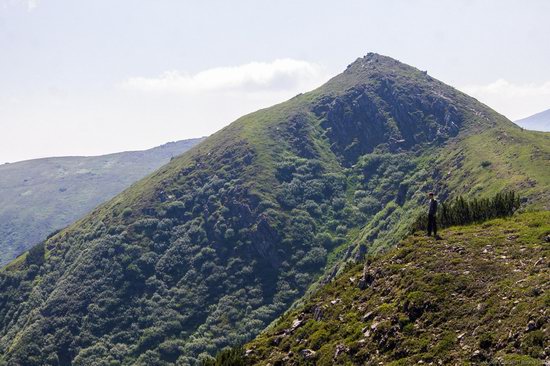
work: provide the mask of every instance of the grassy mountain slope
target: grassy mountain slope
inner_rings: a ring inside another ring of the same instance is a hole
[[[170,143],[143,151],[132,151],[92,157],[62,157],[38,159],[0,165],[0,245],[0,266],[2,266],[37,243],[45,239],[47,235],[74,222],[99,204],[110,199],[135,182],[167,163],[174,156],[182,154],[202,139],[191,139]]]
[[[548,257],[550,246],[550,211],[521,214],[508,219],[499,219],[476,225],[451,227],[442,232],[443,240],[437,241],[419,234],[408,237],[395,249],[369,260],[368,264],[352,266],[335,281],[324,287],[302,305],[282,317],[274,326],[247,345],[248,363],[256,365],[379,365],[408,365],[420,363],[447,364],[506,364],[541,365],[548,356],[550,295]],[[358,283],[366,273],[367,287],[361,289]]]
[[[468,191],[455,176],[468,175],[478,157],[466,145],[478,134],[502,131],[514,136],[522,130],[486,106],[418,70],[387,57],[371,54],[352,63],[345,71],[320,88],[272,107],[244,116],[97,209],[6,267],[0,278],[0,363],[86,365],[99,361],[127,365],[196,364],[199,359],[228,345],[239,344],[255,336],[299,299],[329,266],[331,274],[350,256],[354,247],[374,250],[395,244],[414,218],[428,190],[437,189],[442,197]],[[506,141],[506,149],[519,151],[512,158],[516,175],[537,180],[534,186],[523,187],[522,178],[508,184],[508,167],[495,160],[477,192],[481,196],[504,186],[519,187],[526,199],[544,206],[544,190],[549,186],[548,177],[529,163],[548,166],[549,134],[522,135],[541,152],[535,156],[522,139]],[[446,176],[449,166],[455,170]]]
[[[496,128],[472,135],[461,141],[460,146],[448,149],[448,155],[442,155],[437,163],[441,171],[443,184],[456,190],[461,194],[474,196],[481,193],[486,194],[493,194],[500,190],[511,187],[523,192],[525,200],[534,205],[546,210],[550,209],[550,193],[547,188],[550,183],[550,172],[547,165],[550,160],[550,146],[548,142],[550,134],[519,130],[515,128]]]

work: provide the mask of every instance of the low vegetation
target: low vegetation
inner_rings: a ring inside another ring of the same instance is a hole
[[[467,226],[456,226],[442,231],[443,241],[435,241],[421,233],[410,236],[388,253],[369,258],[367,265],[353,265],[334,281],[319,290],[301,306],[289,312],[255,340],[247,345],[241,356],[247,365],[340,365],[363,364],[408,365],[421,363],[430,364],[507,364],[540,365],[548,357],[550,288],[547,280],[549,276],[548,257],[550,246],[550,212],[530,212]]]

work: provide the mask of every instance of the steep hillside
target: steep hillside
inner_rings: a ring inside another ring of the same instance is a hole
[[[520,120],[515,121],[516,124],[526,129],[530,130],[543,131],[550,132],[550,109],[549,109],[533,115]]]
[[[132,151],[92,157],[62,157],[38,159],[0,165],[0,267],[34,245],[45,239],[47,235],[72,223],[101,203],[107,201],[135,182],[149,174],[168,162],[173,157],[182,154],[203,139],[191,139],[170,143],[144,151]]]
[[[517,126],[482,104],[418,70],[387,57],[369,53],[320,88],[275,106],[244,116],[72,225],[6,267],[0,278],[0,360],[9,364],[88,365],[98,361],[126,365],[196,364],[199,359],[226,346],[250,340],[287,309],[325,272],[329,278],[350,255],[360,256],[366,247],[372,251],[395,244],[407,231],[428,191],[436,188],[441,197],[475,190],[481,196],[506,186],[518,188],[528,204],[547,205],[548,175],[550,140],[549,134],[523,133]],[[479,149],[494,158],[490,165],[478,163],[479,153],[474,152],[475,139],[484,133],[497,141],[492,145],[481,144]],[[511,152],[510,160],[501,161],[498,148]]]
[[[443,240],[437,241],[418,234],[409,237],[388,253],[370,259],[366,265],[356,265],[348,269],[335,281],[320,290],[300,307],[288,313],[270,329],[246,346],[247,365],[410,365],[419,363],[452,365],[475,364],[516,365],[541,365],[550,358],[548,347],[550,339],[550,296],[548,256],[550,252],[550,211],[522,214],[509,219],[500,219],[477,225],[450,228],[442,232]]]

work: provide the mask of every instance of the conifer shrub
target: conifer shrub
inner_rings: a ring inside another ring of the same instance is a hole
[[[464,225],[474,223],[478,223],[492,219],[506,217],[513,215],[520,207],[520,199],[518,194],[513,191],[503,191],[490,198],[476,199],[468,200],[460,196],[449,202],[440,203],[436,218],[438,227],[443,228],[458,225]],[[427,226],[427,213],[421,213],[413,225],[412,231],[419,230],[425,230]]]
[[[481,162],[480,165],[481,167],[486,168],[487,168],[493,164],[489,161],[485,160]]]
[[[242,348],[233,348],[231,349],[226,349],[221,351],[217,354],[215,358],[202,361],[202,366],[245,366],[246,364]]]

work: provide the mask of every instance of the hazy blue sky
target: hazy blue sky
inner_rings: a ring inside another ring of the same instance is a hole
[[[272,104],[314,87],[341,71],[351,62],[370,51],[381,53],[428,71],[433,76],[471,94],[514,120],[550,108],[550,0],[403,0],[399,1],[249,0],[214,1],[138,0],[0,0],[0,162],[56,155],[95,154],[150,147],[169,141],[210,134],[243,114]]]

